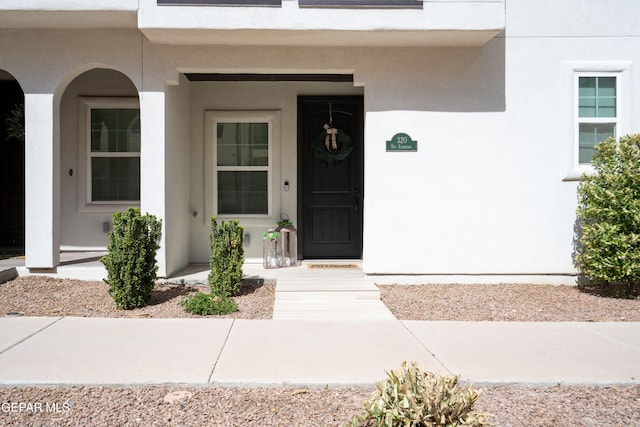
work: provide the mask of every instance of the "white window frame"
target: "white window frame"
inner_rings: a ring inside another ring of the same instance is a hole
[[[273,216],[274,196],[274,165],[279,155],[278,148],[280,144],[280,111],[205,111],[205,130],[206,134],[205,157],[211,166],[206,168],[210,171],[205,178],[208,185],[205,185],[206,198],[211,200],[206,204],[212,207],[212,215],[222,219],[239,218],[269,218]],[[218,123],[268,123],[268,166],[217,166],[217,127]],[[218,171],[267,171],[267,213],[261,214],[219,214],[218,209]]]
[[[570,142],[567,149],[567,169],[564,180],[569,181],[579,180],[584,173],[590,173],[594,170],[592,164],[579,164],[579,128],[581,123],[615,123],[615,139],[627,133],[627,117],[630,117],[630,100],[631,86],[629,74],[630,74],[631,61],[618,61],[614,62],[572,62],[567,64],[565,76],[565,86],[569,88],[567,97],[571,100],[568,104],[570,109],[567,113],[569,125],[566,139]],[[616,117],[600,118],[593,118],[579,117],[579,85],[580,77],[616,77]]]
[[[79,117],[79,159],[85,159],[81,162],[79,170],[80,176],[85,178],[79,180],[79,210],[87,212],[111,212],[115,208],[120,209],[121,207],[140,206],[140,200],[92,201],[91,159],[94,157],[136,157],[140,158],[140,152],[116,152],[92,153],[91,148],[91,109],[128,109],[135,108],[140,109],[140,104],[138,99],[133,97],[81,97],[79,105],[80,106]]]

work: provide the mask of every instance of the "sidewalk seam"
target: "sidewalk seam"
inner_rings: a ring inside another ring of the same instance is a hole
[[[412,332],[410,328],[407,327],[406,323],[402,320],[398,320],[402,325],[409,333],[431,356],[446,370],[449,375],[454,375],[448,367],[437,357],[435,353],[428,348],[425,343]]]
[[[234,318],[223,343],[220,351],[215,361],[208,377],[208,378],[207,382],[210,384],[214,373],[218,363],[225,349],[231,333],[237,319]]]
[[[38,334],[63,319],[65,317],[58,317],[57,319],[48,324],[32,333],[20,340],[5,349],[1,351],[0,350],[0,355],[1,355],[12,349],[17,346],[34,336]]]
[[[640,349],[627,343],[611,337],[600,332],[595,330],[591,329],[588,324],[584,325],[578,323],[577,326],[585,330],[589,331],[589,332],[616,344],[625,347],[634,351],[635,352],[640,353]]]

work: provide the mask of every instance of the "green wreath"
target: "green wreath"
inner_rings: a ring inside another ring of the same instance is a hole
[[[338,162],[347,158],[353,150],[351,137],[346,133],[341,130],[335,129],[325,124],[325,129],[318,134],[312,141],[311,143],[315,158],[318,160],[326,162],[329,166],[333,166]],[[329,133],[328,131],[334,131]]]

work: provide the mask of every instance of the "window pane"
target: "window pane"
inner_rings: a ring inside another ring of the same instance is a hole
[[[91,152],[140,152],[140,118],[139,109],[91,109]]]
[[[616,77],[598,77],[597,79],[598,97],[616,97]]]
[[[579,100],[579,117],[596,117],[596,98],[594,97],[585,98],[581,97]]]
[[[268,175],[267,171],[218,171],[218,214],[268,214]]]
[[[602,97],[598,99],[598,106],[597,117],[616,117],[616,98],[602,98]]]
[[[115,158],[103,157],[95,157],[91,159],[91,185],[92,201],[136,201],[140,200],[140,157],[119,157]]]
[[[596,77],[579,77],[579,97],[596,97]]]
[[[579,117],[616,117],[616,77],[579,77]]]
[[[268,123],[218,123],[217,128],[217,166],[269,166],[268,149]]]
[[[598,124],[586,123],[581,123],[579,127],[579,163],[583,164],[590,163],[593,158],[594,150],[594,146],[598,143],[610,137],[615,137],[615,124],[611,123]]]

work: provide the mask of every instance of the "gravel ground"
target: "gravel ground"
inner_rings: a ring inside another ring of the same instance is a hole
[[[40,276],[19,277],[0,286],[0,315],[17,314],[27,316],[66,316],[89,317],[129,317],[174,318],[203,317],[188,313],[178,303],[187,295],[198,291],[209,292],[209,286],[191,285],[170,285],[157,283],[153,291],[150,304],[142,308],[130,310],[120,310],[115,307],[113,300],[108,293],[108,285],[104,282],[57,279]],[[247,319],[268,319],[272,318],[275,288],[275,282],[256,280],[246,280],[242,283],[240,295],[234,298],[239,308],[238,312],[220,316],[206,316],[220,318],[228,317]]]
[[[363,402],[370,397],[373,389],[328,389],[258,388],[166,387],[127,388],[85,387],[50,388],[36,387],[0,389],[0,426],[261,426],[342,426],[361,411]],[[640,426],[640,386],[584,387],[569,386],[537,387],[493,386],[480,388],[483,392],[475,407],[476,411],[493,414],[491,420],[495,425],[524,427],[539,426],[614,426],[627,427]],[[19,412],[21,402],[24,408]]]
[[[0,426],[84,426],[107,425],[174,426],[341,426],[361,411],[363,401],[371,395],[373,389],[353,388],[333,389],[243,388],[155,386],[149,387],[0,387]],[[573,287],[532,285],[386,285],[381,287],[382,299],[399,319],[448,320],[543,321],[640,321],[640,300],[619,300],[584,293]],[[549,387],[529,386],[482,386],[483,394],[476,406],[476,411],[494,414],[493,422],[499,426],[640,426],[640,386],[558,386]],[[183,296],[207,287],[157,284],[151,304],[143,309],[124,311],[115,309],[105,283],[54,279],[28,276],[0,285],[0,315],[15,313],[31,316],[157,317],[192,317],[177,304]],[[241,309],[231,317],[251,319],[272,317],[275,283],[244,282],[242,295],[235,299]]]
[[[640,299],[623,299],[600,296],[580,290],[572,286],[503,284],[499,285],[380,285],[382,300],[398,319],[407,320],[448,320],[471,321],[550,321],[554,322],[573,321],[640,321]]]

